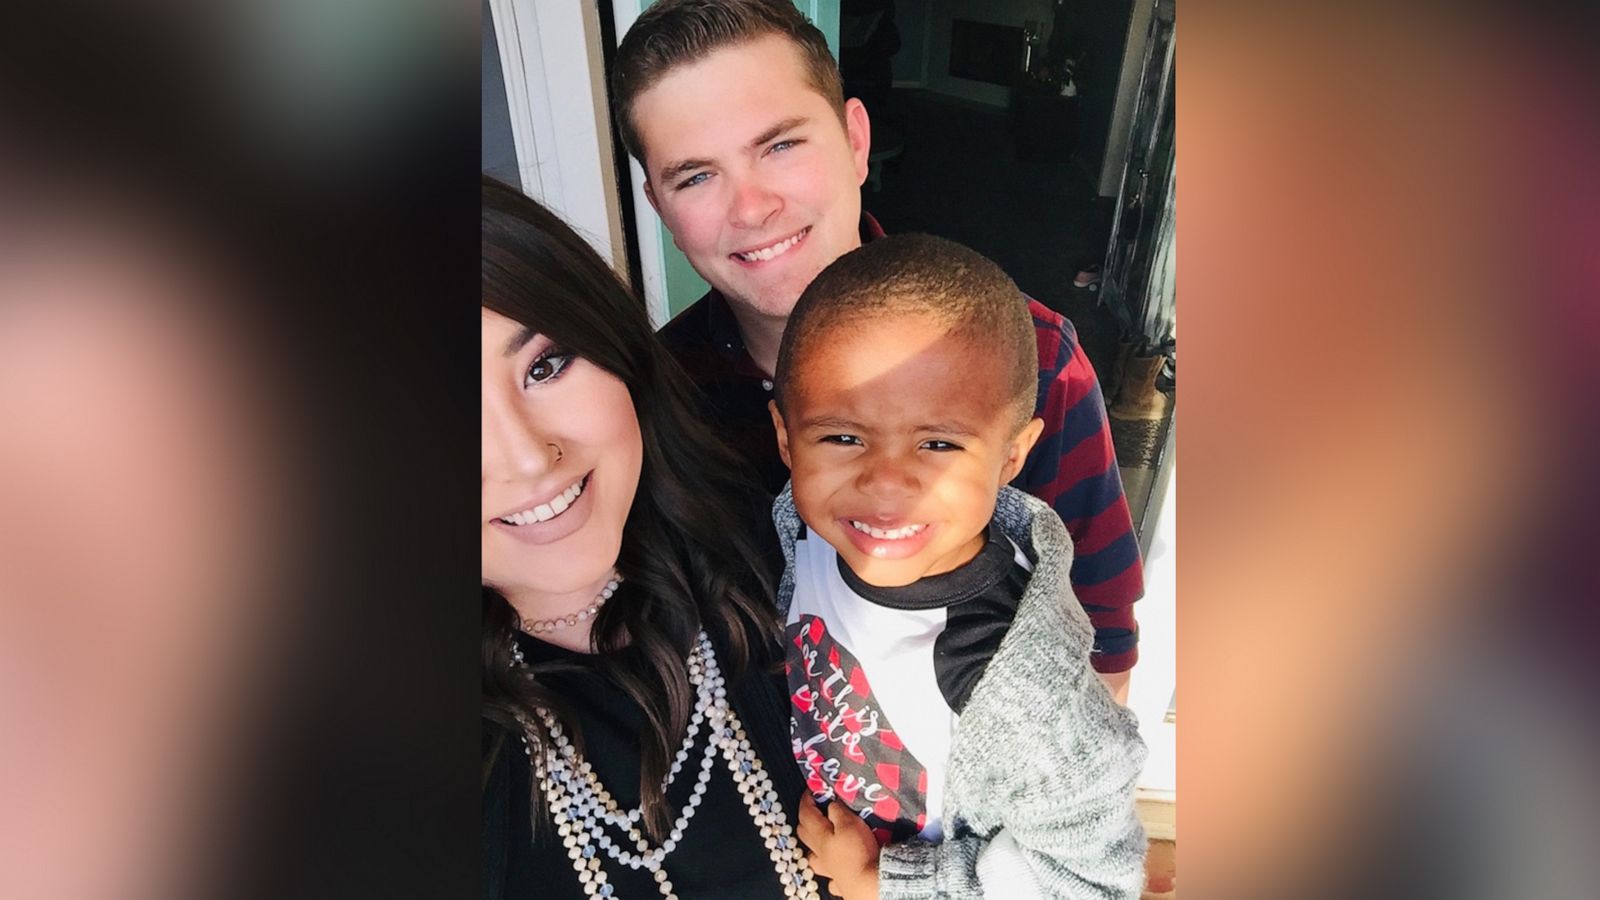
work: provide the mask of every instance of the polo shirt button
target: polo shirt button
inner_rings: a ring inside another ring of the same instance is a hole
[[[769,391],[773,389],[774,385],[773,381],[767,379],[763,379],[762,384],[764,390]]]

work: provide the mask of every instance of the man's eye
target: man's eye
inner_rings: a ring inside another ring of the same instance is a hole
[[[964,449],[960,446],[951,442],[940,440],[930,440],[923,442],[922,447],[929,450],[941,452],[958,451]]]
[[[704,172],[698,172],[678,184],[676,188],[680,190],[700,184],[710,177],[710,173]]]
[[[548,383],[557,379],[574,359],[574,354],[552,351],[535,359],[525,376],[525,386]]]
[[[862,443],[859,438],[853,435],[826,435],[819,440],[823,443],[828,443],[849,446],[858,446]]]
[[[799,139],[788,139],[775,143],[769,150],[769,152],[780,152],[785,151],[801,144],[803,141]]]

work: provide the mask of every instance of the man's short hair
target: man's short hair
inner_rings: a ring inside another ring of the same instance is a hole
[[[839,327],[886,316],[918,315],[943,325],[951,336],[974,341],[995,350],[992,359],[975,360],[974,365],[995,365],[1007,374],[1007,397],[996,399],[1011,405],[1015,413],[1014,429],[1019,429],[1033,417],[1038,384],[1038,354],[1036,332],[1028,305],[1015,283],[993,261],[958,243],[925,234],[904,234],[877,239],[841,256],[810,283],[791,312],[780,346],[775,373],[775,395],[780,411],[787,413],[786,401],[797,363]]]
[[[611,76],[611,92],[621,139],[628,152],[644,164],[644,146],[631,117],[636,99],[677,67],[699,61],[715,51],[771,35],[785,37],[797,49],[809,85],[831,105],[843,123],[844,101],[840,72],[823,34],[788,0],[659,0],[640,15],[619,44]]]

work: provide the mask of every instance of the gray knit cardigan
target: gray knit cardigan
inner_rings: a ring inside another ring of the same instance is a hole
[[[1144,881],[1145,835],[1135,813],[1134,790],[1147,753],[1132,713],[1116,703],[1088,663],[1094,633],[1068,578],[1073,555],[1071,539],[1058,515],[1042,501],[1006,486],[998,496],[994,522],[1034,560],[1033,572],[1012,625],[960,715],[948,765],[943,815],[947,838],[938,844],[917,840],[885,846],[880,857],[879,900],[983,897],[977,874],[979,852],[1003,827],[1015,839],[1041,893],[1052,898],[1139,898]],[[774,517],[786,562],[778,596],[779,613],[786,616],[794,593],[794,547],[802,523],[794,508],[791,487],[787,486],[774,503]]]

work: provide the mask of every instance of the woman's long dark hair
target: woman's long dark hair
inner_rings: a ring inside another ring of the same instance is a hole
[[[766,664],[778,638],[771,583],[759,544],[749,529],[763,525],[765,501],[741,461],[704,426],[686,377],[654,335],[645,310],[589,245],[542,205],[485,176],[482,186],[482,306],[547,336],[553,343],[617,376],[629,389],[642,434],[643,462],[639,486],[625,525],[617,567],[628,583],[619,600],[603,607],[592,624],[592,639],[602,672],[640,705],[650,726],[640,737],[643,827],[659,840],[671,825],[662,785],[687,724],[692,700],[685,658],[700,627],[713,635],[730,680],[750,666]],[[536,709],[550,710],[576,739],[582,740],[570,710],[540,677],[549,670],[536,666],[512,670],[510,656],[517,615],[497,590],[483,588],[483,716],[542,748],[549,740]],[[541,795],[534,790],[535,824],[540,820]]]

